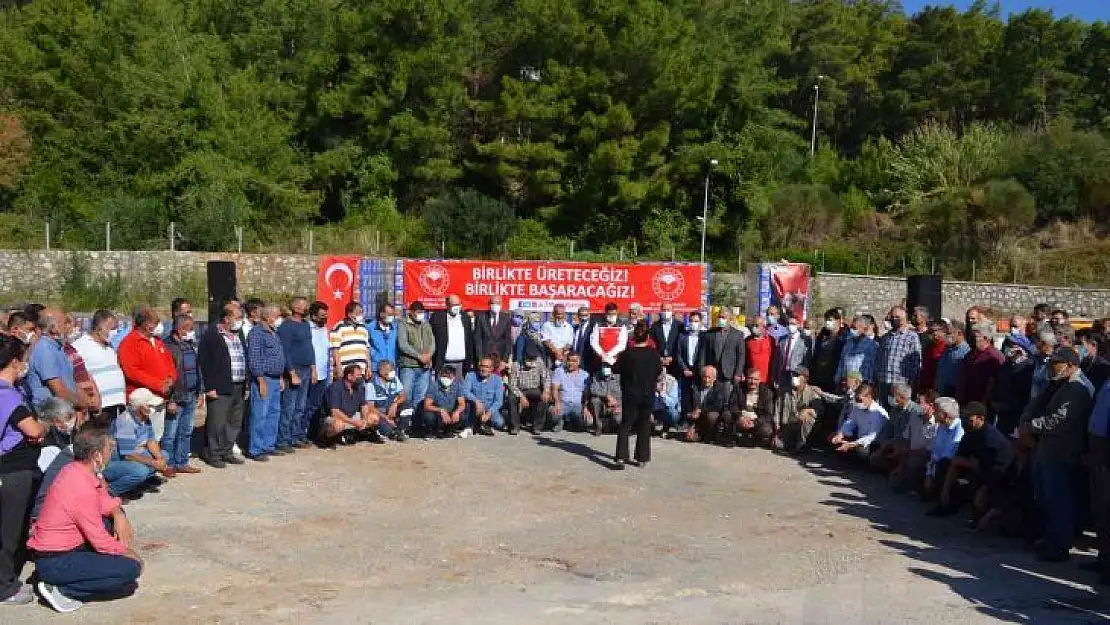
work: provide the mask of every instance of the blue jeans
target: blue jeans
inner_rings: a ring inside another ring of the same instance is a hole
[[[1048,461],[1035,458],[1033,464],[1034,497],[1042,513],[1044,522],[1043,533],[1046,550],[1067,552],[1073,544],[1075,536],[1076,520],[1079,513],[1077,491],[1080,470],[1077,464]]]
[[[103,554],[90,551],[75,551],[62,555],[38,558],[35,564],[36,575],[42,581],[56,587],[62,594],[71,599],[82,601],[93,599],[111,599],[124,597],[133,593],[141,571],[141,566],[137,561],[125,556]]]
[[[110,494],[116,497],[129,493],[155,474],[154,468],[136,461],[116,459],[108,463],[102,473],[104,479],[107,483]]]
[[[311,369],[308,365],[294,368],[301,382],[298,386],[291,385],[287,379],[285,389],[281,394],[281,412],[278,429],[277,446],[290,446],[299,440],[296,436],[296,431],[304,414],[311,378]]]
[[[249,433],[249,454],[253,456],[273,452],[276,446],[278,431],[278,426],[281,416],[281,406],[280,377],[265,377],[265,381],[267,393],[265,397],[261,396],[257,379],[252,380],[251,387],[251,393]]]
[[[422,418],[423,412],[423,401],[427,393],[428,387],[431,381],[431,369],[404,367],[399,370],[400,379],[405,392],[408,405],[412,407],[414,411],[412,421],[414,425],[423,424],[428,427],[426,421]],[[438,419],[434,420],[438,423]]]
[[[662,418],[667,426],[672,427],[677,426],[680,420],[680,414],[677,407],[672,408],[667,406],[661,402],[656,402],[653,410],[653,414],[657,420]]]
[[[316,415],[324,401],[328,386],[328,380],[321,380],[310,385],[306,396],[305,407],[300,419],[297,423],[293,435],[295,441],[307,441],[309,430]]]
[[[178,409],[176,415],[172,417],[167,413],[165,421],[165,429],[160,444],[168,465],[175,468],[185,467],[188,463],[191,447],[195,415],[197,407],[196,394],[191,394],[192,399],[185,402],[177,402]]]
[[[585,422],[583,416],[583,407],[579,405],[563,402],[560,404],[561,414],[555,414],[553,407],[552,410],[552,417],[555,419],[561,419],[566,426],[577,428],[585,427]]]
[[[466,427],[475,428],[478,423],[478,418],[475,402],[467,400],[467,407],[463,419]],[[500,406],[498,409],[490,412],[490,418],[489,422],[492,427],[499,430],[504,429],[505,424],[504,419],[501,413]]]

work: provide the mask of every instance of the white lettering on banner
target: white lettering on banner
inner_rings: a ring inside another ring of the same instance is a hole
[[[492,266],[479,266],[472,269],[472,279],[476,281],[532,281],[532,267]]]
[[[470,296],[490,296],[497,295],[507,297],[520,296],[524,296],[524,285],[520,284],[506,283],[481,283],[469,282],[465,284],[464,291],[465,295]]]
[[[580,283],[584,282],[601,283],[627,283],[629,279],[629,270],[625,268],[615,268],[606,266],[583,268],[576,267],[572,268],[540,265],[537,270],[537,280],[541,282],[569,282]]]
[[[555,285],[549,284],[529,284],[528,289],[528,296],[536,298],[598,298],[621,299],[635,299],[635,287],[628,285],[616,285],[612,284],[604,285],[562,284]]]

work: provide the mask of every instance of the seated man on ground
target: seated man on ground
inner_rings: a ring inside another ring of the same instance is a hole
[[[829,441],[839,453],[848,454],[867,461],[873,451],[874,443],[888,419],[887,413],[874,398],[874,387],[869,384],[862,384],[855,390],[855,401],[837,433],[832,436]]]
[[[927,464],[924,490],[926,499],[938,498],[946,481],[947,473],[951,465],[951,459],[955,456],[964,433],[959,411],[959,404],[955,399],[948,397],[937,398],[935,413],[937,427]]]
[[[935,410],[936,390],[926,390],[920,396],[918,402],[922,409],[919,418],[908,419],[902,437],[906,444],[897,449],[894,458],[894,465],[891,471],[888,482],[896,492],[911,490],[920,491],[925,475],[925,471],[936,432]]]
[[[504,385],[500,377],[493,373],[493,360],[488,355],[479,361],[478,369],[467,374],[462,392],[468,404],[466,427],[486,436],[494,436],[494,428],[503,429],[505,424],[501,414],[501,407],[504,397]],[[561,429],[561,420],[557,425],[557,429]]]
[[[44,601],[59,612],[73,612],[87,600],[120,598],[133,593],[142,570],[142,562],[131,546],[133,534],[131,526],[120,505],[120,500],[110,496],[98,474],[105,470],[113,451],[113,440],[104,429],[89,424],[74,435],[73,450],[74,460],[63,467],[48,492],[40,514],[32,528],[27,545],[34,556],[38,590]],[[111,529],[107,530],[105,522],[110,520]]]
[[[731,418],[727,423],[727,427],[721,427],[717,433],[718,442],[722,442],[728,446],[733,446],[739,438],[755,444],[770,447],[775,437],[775,416],[774,393],[770,387],[763,383],[762,374],[757,368],[749,368],[743,383],[734,385],[730,402]]]
[[[321,426],[320,435],[322,444],[330,447],[340,442],[347,445],[356,443],[361,437],[376,442],[383,441],[377,433],[378,413],[370,409],[363,383],[362,367],[357,364],[347,364],[342,371],[342,377],[332,382],[328,389],[327,396],[328,413]]]
[[[130,393],[128,408],[115,417],[111,424],[111,433],[115,443],[115,453],[111,461],[103,470],[103,476],[112,495],[125,498],[138,494],[140,489],[153,490],[159,484],[154,472],[166,473],[168,465],[154,436],[153,427],[150,420],[152,413],[163,405],[164,400],[145,388],[138,388]]]
[[[690,442],[713,442],[721,423],[729,419],[731,385],[726,381],[718,381],[716,368],[710,364],[702,368],[700,385],[694,388],[693,397],[690,403],[691,410],[687,417],[690,427],[687,431],[685,441]]]
[[[590,379],[589,374],[581,368],[581,356],[577,353],[571,352],[567,355],[565,365],[556,369],[551,380],[551,393],[554,403],[553,417],[557,422],[561,421],[571,427],[584,429],[586,425],[584,414],[585,398]]]
[[[50,487],[63,467],[73,460],[71,441],[71,435],[75,428],[77,416],[72,404],[60,398],[52,397],[45,401],[39,412],[39,419],[48,429],[39,450],[38,466],[42,476],[32,508],[30,518],[32,522],[38,517]]]
[[[529,355],[524,360],[511,364],[508,385],[509,394],[508,400],[510,417],[510,429],[519,429],[521,422],[530,423],[534,433],[540,432],[547,425],[549,408],[551,375],[542,357]]]
[[[620,374],[613,372],[610,364],[604,362],[591,380],[588,390],[588,405],[584,415],[587,429],[588,427],[596,437],[606,431],[615,431],[621,422],[622,412],[622,396]]]
[[[888,399],[889,409],[889,418],[876,440],[877,450],[871,457],[872,465],[885,471],[892,470],[898,463],[902,451],[908,448],[909,442],[906,436],[907,426],[911,421],[921,422],[924,411],[921,406],[911,400],[912,390],[909,384],[895,382],[892,386]]]
[[[404,407],[407,399],[402,383],[394,369],[392,362],[384,359],[378,362],[377,373],[365,385],[367,402],[378,418],[378,431],[381,436],[400,442],[407,440],[411,424],[412,409]]]
[[[433,434],[438,438],[457,437],[463,432],[466,401],[462,391],[462,382],[455,378],[455,371],[453,367],[445,366],[440,368],[438,375],[429,388],[424,400],[425,431]]]
[[[975,512],[975,525],[984,530],[1000,513],[999,507],[1001,493],[1009,481],[1014,458],[1013,444],[1009,438],[987,421],[987,409],[981,402],[971,402],[963,410],[967,428],[951,461],[941,488],[939,505],[929,513],[936,515],[946,515],[955,513],[965,501],[972,500]],[[960,485],[960,479],[967,480],[967,489]]]
[[[664,368],[657,379],[655,397],[652,412],[655,423],[661,424],[661,435],[665,437],[669,433],[670,429],[678,426],[681,417],[679,407],[679,386],[677,380]]]
[[[794,370],[791,377],[792,388],[779,398],[776,413],[774,447],[793,453],[800,451],[805,447],[816,422],[822,418],[825,408],[825,403],[819,390],[809,384],[809,369],[799,365]]]

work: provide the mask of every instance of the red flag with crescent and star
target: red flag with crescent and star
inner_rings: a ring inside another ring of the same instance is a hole
[[[319,262],[316,299],[328,305],[328,326],[333,327],[344,318],[344,310],[346,306],[354,297],[354,290],[358,280],[359,264],[360,258],[356,256],[322,256]]]

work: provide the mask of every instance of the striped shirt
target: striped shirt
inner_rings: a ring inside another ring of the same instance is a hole
[[[352,364],[360,365],[365,372],[369,367],[370,342],[368,328],[362,324],[357,324],[345,319],[337,324],[330,336],[331,348],[337,350],[341,369]]]
[[[116,353],[109,345],[102,345],[87,334],[74,341],[73,346],[83,359],[90,376],[96,384],[101,396],[101,408],[126,405],[125,381],[123,373],[119,365]]]
[[[242,342],[239,338],[238,334],[226,331],[222,328],[217,329],[227,346],[231,365],[231,377],[233,383],[242,383],[246,381],[247,377],[247,368],[246,357]]]

